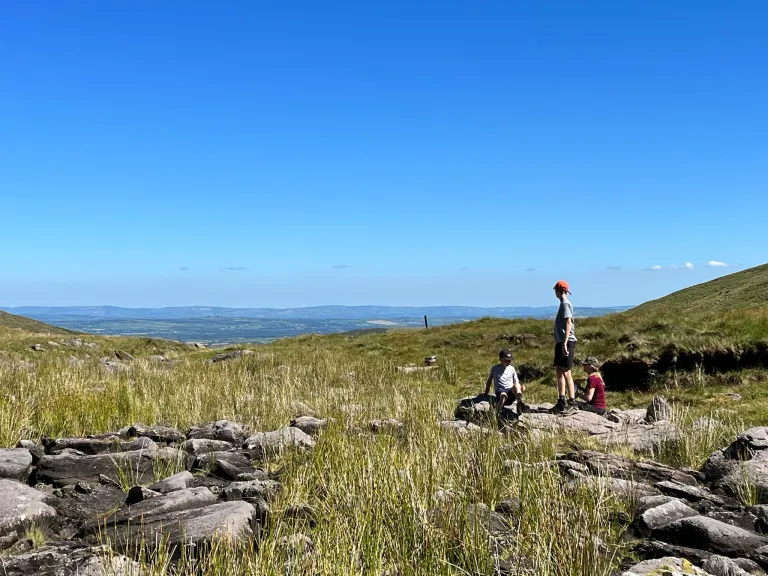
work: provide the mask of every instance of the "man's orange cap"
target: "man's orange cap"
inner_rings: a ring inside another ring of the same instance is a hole
[[[561,289],[570,294],[569,285],[567,281],[563,280],[560,280],[555,284],[554,289]]]

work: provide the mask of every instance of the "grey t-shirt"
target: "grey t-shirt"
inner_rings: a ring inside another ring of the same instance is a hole
[[[511,364],[507,366],[498,363],[491,368],[490,375],[494,382],[494,389],[497,395],[502,392],[509,391],[513,385],[519,383],[518,377],[514,368]]]
[[[565,332],[566,328],[566,319],[571,317],[571,323],[570,332],[567,336],[567,340],[570,342],[574,342],[577,340],[575,334],[575,322],[573,318],[573,307],[569,300],[565,299],[560,305],[554,324],[554,338],[556,344],[561,344],[566,340],[566,336]]]

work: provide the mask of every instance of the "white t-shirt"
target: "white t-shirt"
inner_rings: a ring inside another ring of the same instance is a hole
[[[497,395],[503,392],[508,392],[514,385],[519,383],[518,377],[514,368],[511,364],[507,366],[500,364],[492,366],[490,373],[490,377],[493,378],[495,391]]]

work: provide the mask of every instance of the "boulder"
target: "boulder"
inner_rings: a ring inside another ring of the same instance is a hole
[[[187,440],[181,444],[181,449],[191,455],[198,456],[213,452],[221,452],[230,451],[234,448],[233,444],[222,440],[200,439],[193,439],[191,440]]]
[[[713,555],[702,564],[701,568],[714,576],[751,576],[750,573],[743,569],[733,560],[723,556]]]
[[[272,501],[282,490],[282,485],[278,482],[274,480],[265,479],[263,480],[255,480],[236,482],[230,483],[222,492],[224,499],[228,501],[241,500],[249,500],[260,499],[266,501]]]
[[[76,484],[53,490],[55,497],[51,497],[47,502],[57,513],[56,517],[47,521],[48,526],[54,527],[59,539],[69,539],[73,538],[81,523],[91,521],[104,517],[125,504],[126,494],[123,490],[111,484]]]
[[[454,431],[462,435],[472,433],[482,432],[483,428],[473,423],[462,420],[447,420],[445,421],[440,421],[438,424],[441,429]]]
[[[665,494],[685,499],[691,502],[697,502],[701,500],[708,500],[716,505],[721,506],[725,504],[724,500],[705,489],[690,485],[682,484],[670,481],[663,481],[655,484],[655,487]]]
[[[245,355],[249,355],[253,353],[252,351],[248,350],[232,350],[234,351],[225,352],[217,354],[208,361],[211,363],[218,363],[222,362],[236,359],[240,358]]]
[[[323,429],[327,427],[328,423],[328,419],[321,419],[311,416],[299,416],[291,421],[289,426],[300,429],[305,433],[311,436],[317,436]]]
[[[120,350],[116,350],[115,353],[116,358],[122,361],[131,361],[134,359],[132,355],[127,352]]]
[[[585,465],[590,472],[597,475],[608,476],[647,483],[654,483],[669,480],[682,484],[693,485],[697,483],[695,478],[689,473],[652,461],[638,461],[613,454],[589,450],[579,450],[567,454],[561,459]]]
[[[111,436],[107,438],[90,437],[88,438],[59,438],[55,439],[45,438],[42,440],[44,448],[46,454],[53,455],[59,454],[66,450],[73,450],[86,455],[92,455],[101,454],[109,452],[121,452],[136,450],[153,450],[157,448],[154,442],[148,438],[143,438],[137,439],[131,442],[121,442],[117,436]]]
[[[145,426],[139,422],[130,427],[128,433],[130,437],[145,437],[157,442],[169,444],[176,442],[181,442],[185,441],[186,437],[182,432],[174,428],[160,425],[156,426]]]
[[[24,482],[28,479],[33,463],[33,457],[29,450],[22,448],[0,448],[0,479],[10,479]]]
[[[663,558],[648,560],[638,563],[622,574],[622,576],[713,576],[701,569],[691,564],[691,562],[685,559],[674,557],[663,557]]]
[[[371,421],[369,427],[372,433],[384,433],[394,435],[400,435],[404,434],[405,428],[404,424],[400,421],[396,419],[391,418],[389,419]]]
[[[143,572],[139,564],[124,556],[116,555],[106,547],[86,547],[46,546],[23,554],[0,558],[0,573],[4,576],[28,576],[32,574],[36,576],[141,576]]]
[[[210,474],[226,480],[239,480],[243,474],[250,474],[255,472],[248,455],[242,452],[226,451],[228,452],[217,452],[205,453],[197,457],[193,465],[193,469],[199,469],[207,471]]]
[[[768,442],[768,427],[751,428],[740,435],[731,445],[712,454],[702,468],[701,472],[708,482],[733,494],[740,493],[748,483],[754,489],[761,503],[768,504],[768,450],[766,446]]]
[[[10,532],[30,521],[56,516],[55,510],[46,502],[49,498],[47,495],[15,480],[0,479],[0,536]]]
[[[161,494],[143,486],[134,486],[129,491],[125,503],[129,505],[134,505],[141,502],[160,496]]]
[[[270,432],[262,432],[255,434],[246,440],[244,446],[246,450],[253,451],[256,457],[265,457],[282,453],[287,450],[293,449],[301,451],[313,448],[315,444],[314,440],[308,435],[299,429],[291,427],[288,427]]]
[[[645,510],[636,520],[636,525],[641,533],[650,534],[654,531],[662,528],[680,519],[698,515],[698,513],[679,499],[675,499],[657,506]]]
[[[480,395],[476,396],[461,398],[454,412],[454,418],[478,424],[485,424],[493,420],[494,416],[492,405],[496,402],[495,396],[486,395]]]
[[[640,424],[632,425],[598,436],[597,440],[604,446],[612,446],[629,445],[635,452],[649,454],[655,453],[661,445],[675,441],[679,435],[678,428],[671,422],[662,420],[647,424]]]
[[[180,556],[182,544],[198,548],[210,543],[215,539],[222,539],[231,542],[251,540],[261,531],[256,508],[246,501],[218,502],[191,508],[155,510],[150,513],[131,512],[120,519],[107,523],[106,528],[102,528],[102,535],[111,539],[117,549],[124,552],[137,550],[143,545],[151,549],[156,547],[162,542],[168,546],[174,559]],[[153,504],[180,492],[175,492],[168,495],[143,502],[132,508],[139,507],[144,504]]]
[[[299,418],[303,416],[308,416],[317,418],[318,415],[313,409],[303,402],[298,400],[291,403],[291,409],[293,412],[295,418]]]
[[[37,469],[37,480],[44,483],[63,486],[85,482],[99,482],[102,476],[111,481],[119,484],[121,480],[128,479],[137,484],[145,484],[155,481],[155,470],[159,468],[170,468],[184,462],[186,458],[184,453],[172,448],[157,448],[153,450],[140,450],[107,454],[86,455],[77,451],[65,450],[61,454],[44,456],[40,459]]]
[[[606,413],[605,418],[610,421],[622,424],[636,424],[645,420],[647,413],[647,409],[633,409],[623,410],[611,409]]]
[[[225,441],[239,446],[249,436],[244,426],[238,423],[225,420],[221,420],[214,423],[208,424],[201,427],[192,427],[186,437],[190,439],[207,439]]]
[[[703,516],[693,516],[678,520],[654,531],[653,536],[675,545],[706,550],[713,553],[731,557],[747,557],[758,548],[768,545],[768,538],[735,526],[730,525],[715,519]]]
[[[162,494],[182,490],[189,488],[194,481],[194,477],[190,472],[185,470],[149,486],[149,489]]]
[[[667,421],[671,420],[672,414],[671,409],[666,399],[660,396],[655,396],[647,408],[645,420],[650,423],[661,421]]]

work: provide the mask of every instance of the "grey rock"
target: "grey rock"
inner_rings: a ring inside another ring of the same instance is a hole
[[[647,409],[646,417],[646,421],[650,423],[661,421],[667,421],[671,420],[672,414],[671,409],[666,399],[660,396],[656,396],[652,400]]]
[[[643,483],[617,478],[590,476],[584,476],[572,480],[569,484],[572,488],[584,487],[591,491],[597,490],[612,493],[622,498],[638,498],[657,494],[656,490],[651,486]]]
[[[290,423],[290,427],[298,428],[310,436],[315,436],[320,433],[323,429],[327,427],[328,423],[328,419],[319,419],[312,416],[300,416],[293,419]]]
[[[30,346],[30,349],[37,352],[44,351],[44,348],[39,344],[34,344]]]
[[[401,421],[391,418],[390,419],[376,420],[371,421],[369,427],[373,433],[384,433],[394,435],[400,435],[404,433],[405,427]]]
[[[187,440],[181,444],[181,449],[191,455],[198,456],[214,452],[224,452],[233,450],[234,448],[233,444],[222,440],[200,439],[193,439],[191,440]]]
[[[714,576],[751,576],[750,573],[744,570],[733,560],[723,556],[713,555],[702,564],[701,568]]]
[[[0,478],[7,479],[18,480],[24,482],[28,479],[33,462],[33,457],[29,450],[22,448],[0,448]]]
[[[708,576],[713,576],[703,570],[692,565],[689,561],[675,557],[664,557],[661,558],[644,561],[637,564],[621,575],[624,576]]]
[[[318,414],[310,407],[302,401],[293,401],[291,404],[291,409],[293,412],[295,418],[299,418],[305,416],[313,417],[317,418]]]
[[[200,342],[186,342],[187,346],[189,346],[193,348],[202,349],[206,349],[207,347],[208,346],[204,343]]]
[[[649,424],[638,424],[621,429],[613,430],[606,434],[597,436],[598,441],[606,446],[630,445],[636,453],[652,454],[665,444],[677,440],[679,432],[676,426],[671,421],[659,420]]]
[[[289,427],[269,432],[262,432],[255,434],[246,440],[244,445],[246,449],[254,452],[257,457],[265,457],[282,453],[287,450],[297,450],[301,451],[308,450],[314,447],[315,443],[313,439],[305,433],[297,428]]]
[[[749,556],[749,554],[762,546],[768,545],[768,539],[755,533],[725,523],[715,519],[702,516],[693,516],[676,521],[653,532],[653,536],[676,545],[707,550],[714,553],[730,557],[736,557]]]
[[[54,341],[47,341],[48,345],[54,348],[59,348],[60,346],[60,344]]]
[[[170,444],[176,442],[181,442],[185,441],[186,437],[182,432],[174,428],[160,425],[154,426],[145,426],[139,422],[130,427],[128,433],[130,437],[145,437],[157,442]]]
[[[765,576],[765,572],[758,563],[752,560],[745,558],[737,558],[732,560],[736,565],[750,574],[756,576]]]
[[[641,531],[649,534],[656,530],[660,529],[680,519],[698,515],[698,512],[688,506],[680,500],[673,500],[648,509],[641,514],[637,521],[637,524]]]
[[[645,418],[647,413],[647,409],[637,409],[621,410],[611,409],[606,413],[605,418],[610,421],[622,424],[636,424],[642,422]]]
[[[116,555],[106,547],[57,547],[48,546],[22,554],[10,557],[0,558],[0,572],[5,576],[28,576],[32,573],[36,576],[141,576],[143,572],[139,564],[124,556]]]
[[[204,453],[196,458],[192,468],[204,470],[213,475],[228,480],[238,480],[242,474],[254,473],[249,456],[241,452],[228,451],[226,452],[218,452]]]
[[[450,430],[462,434],[476,433],[484,431],[481,427],[473,423],[462,420],[446,420],[438,423],[439,427],[445,430]]]
[[[134,359],[132,355],[127,352],[120,350],[116,350],[115,353],[116,358],[122,361],[131,361]]]
[[[246,429],[242,424],[225,420],[221,420],[214,423],[208,424],[201,427],[192,427],[186,437],[190,439],[205,439],[225,441],[240,446],[248,436]]]
[[[113,437],[109,439],[97,438],[73,438],[43,439],[43,445],[45,449],[45,453],[51,455],[59,454],[66,450],[75,450],[83,454],[90,455],[101,454],[109,452],[116,452],[136,450],[154,450],[157,446],[149,439],[143,439],[137,442],[130,442],[124,443]]]
[[[742,434],[728,447],[717,451],[710,456],[702,468],[701,472],[708,482],[733,494],[737,493],[742,490],[747,483],[751,484],[757,493],[761,503],[768,504],[768,451],[763,446],[765,442],[763,435],[766,428],[754,428]]]
[[[654,483],[667,480],[689,485],[696,485],[696,479],[688,473],[657,462],[649,461],[638,461],[613,454],[589,450],[580,450],[566,454],[563,458],[586,466],[590,472],[594,474],[614,477],[646,483]]]
[[[8,479],[0,479],[0,536],[12,531],[30,521],[55,516],[56,512],[51,506],[47,504],[48,496],[22,483]]]
[[[261,499],[265,501],[272,501],[282,490],[282,486],[278,481],[266,479],[264,480],[257,480],[234,482],[228,485],[222,492],[224,499],[228,501]]]
[[[150,490],[163,494],[186,489],[190,487],[194,481],[194,477],[190,472],[185,470],[149,486]]]
[[[659,494],[660,495],[643,496],[638,499],[635,508],[635,512],[636,516],[640,516],[646,511],[670,502],[681,500],[672,496],[663,495]]]
[[[260,526],[256,508],[247,502],[241,501],[214,503],[192,507],[188,505],[180,508],[167,507],[162,510],[154,509],[149,512],[134,510],[145,504],[154,506],[160,501],[183,493],[174,492],[167,495],[143,502],[133,507],[118,519],[107,521],[106,533],[112,540],[119,551],[132,551],[142,542],[151,549],[159,542],[166,542],[174,556],[178,556],[182,544],[196,547],[210,542],[215,538],[221,538],[233,542],[240,540],[252,540],[260,530]],[[194,490],[208,490],[202,488]]]
[[[248,350],[235,350],[233,351],[225,352],[217,354],[208,361],[211,363],[218,363],[232,360],[240,358],[245,355],[253,353]]]
[[[663,481],[655,484],[655,487],[665,494],[687,499],[692,502],[696,502],[702,500],[707,500],[712,502],[717,505],[722,506],[724,503],[723,499],[713,494],[707,490],[694,486],[682,484],[670,481]]]
[[[185,454],[173,448],[158,448],[160,449],[140,450],[107,454],[86,455],[66,451],[56,455],[47,455],[40,459],[37,469],[37,481],[61,487],[80,482],[100,482],[102,475],[109,481],[119,483],[120,479],[129,474],[136,483],[145,484],[155,480],[155,470],[158,466],[168,468],[185,461]]]

